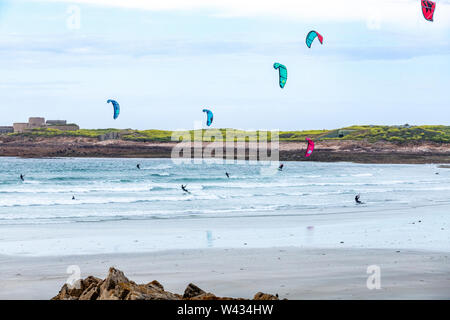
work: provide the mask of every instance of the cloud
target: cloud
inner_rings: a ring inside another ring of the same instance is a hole
[[[57,34],[37,37],[30,35],[11,34],[0,36],[0,65],[7,69],[16,68],[17,66],[43,68],[66,67],[118,66],[129,63],[137,63],[159,59],[166,61],[196,57],[216,56],[225,55],[275,56],[278,52],[282,52],[287,56],[294,55],[298,58],[302,55],[307,55],[311,52],[299,50],[299,41],[287,41],[281,40],[274,45],[273,39],[266,41],[255,40],[251,41],[236,41],[220,39],[213,40],[171,39],[164,40],[158,39],[141,39],[137,40],[118,38],[113,35],[87,35],[67,34],[63,37]],[[315,58],[354,60],[402,60],[422,56],[446,54],[450,51],[450,43],[446,42],[430,45],[429,41],[412,42],[407,41],[402,43],[386,44],[381,43],[361,46],[350,43],[335,42],[328,45],[327,50],[314,50]]]
[[[0,81],[0,89],[6,89],[10,90],[15,89],[29,89],[48,90],[63,89],[77,85],[81,82],[73,81],[45,81],[42,80],[38,81]]]
[[[79,56],[79,58],[93,56],[123,56],[134,57],[157,56],[161,55],[168,56],[179,56],[221,54],[239,53],[258,52],[263,45],[256,43],[250,43],[242,41],[220,40],[200,40],[192,41],[180,39],[155,40],[153,39],[130,39],[118,38],[114,36],[84,35],[66,35],[63,37],[57,34],[53,35],[42,35],[39,37],[32,35],[16,34],[0,35],[0,55],[7,55],[11,57],[23,55],[36,54],[52,54],[64,56],[69,55]],[[274,46],[267,41],[266,46]]]
[[[84,0],[32,0],[36,1],[47,1],[64,3],[93,5],[158,11],[189,10],[207,10],[213,15],[225,17],[274,17],[292,19],[300,19],[311,22],[321,22],[344,21],[348,22],[361,21],[371,23],[375,11],[379,19],[387,23],[393,23],[406,26],[420,22],[424,24],[419,0],[348,0],[344,1],[332,0],[206,0]],[[448,26],[450,22],[450,1],[440,1],[436,10],[434,26]]]

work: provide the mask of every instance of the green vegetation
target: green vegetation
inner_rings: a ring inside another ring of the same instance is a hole
[[[14,133],[8,134],[14,136],[45,137],[76,137],[99,138],[103,135],[115,132],[119,133],[120,139],[129,141],[146,142],[167,142],[175,140],[215,141],[223,139],[227,141],[270,141],[272,137],[270,132],[266,135],[264,131],[247,131],[231,129],[207,129],[174,132],[162,130],[100,129],[82,129],[75,131],[63,131],[48,128],[46,129],[35,129],[31,131],[22,133]],[[306,136],[316,140],[363,140],[371,142],[386,141],[400,143],[426,141],[445,143],[450,143],[450,126],[431,125],[417,126],[353,126],[339,129],[331,130],[287,131],[281,131],[279,134],[279,141],[304,141]]]

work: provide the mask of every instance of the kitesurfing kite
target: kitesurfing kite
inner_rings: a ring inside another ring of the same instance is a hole
[[[307,34],[306,39],[306,44],[310,49],[312,44],[312,42],[316,39],[314,38],[318,38],[319,41],[322,45],[323,43],[323,37],[318,32],[314,31],[311,31]]]
[[[287,80],[287,70],[285,66],[279,63],[274,63],[273,67],[275,68],[273,69],[278,69],[279,71],[279,84],[280,88],[284,88],[285,85]]]
[[[114,100],[109,99],[108,101],[107,99],[107,103],[112,103],[114,112],[113,117],[113,119],[117,119],[119,115],[120,111],[120,105]]]
[[[314,149],[314,143],[310,138],[306,137],[306,139],[308,143],[307,149],[305,155],[305,157],[310,157]]]
[[[206,121],[207,126],[210,126],[212,124],[213,120],[213,114],[210,110],[206,109],[203,109],[203,112],[206,112],[207,116],[207,123]]]
[[[432,1],[426,0],[421,0],[422,12],[425,19],[429,21],[433,21],[433,17],[436,6],[436,3]]]

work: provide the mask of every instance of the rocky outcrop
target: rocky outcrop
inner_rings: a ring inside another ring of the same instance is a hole
[[[7,156],[31,158],[52,157],[107,157],[138,158],[171,158],[173,149],[178,142],[142,142],[122,140],[119,133],[115,132],[114,134],[96,138],[61,136],[54,137],[26,136],[10,136],[0,134],[0,156]],[[450,163],[450,143],[418,142],[411,144],[396,144],[388,142],[379,142],[371,143],[364,141],[338,140],[322,140],[316,142],[316,148],[312,157],[304,158],[305,142],[279,142],[279,153],[280,161],[312,161],[335,162],[343,161],[365,163]],[[232,155],[244,154],[247,159],[252,152],[248,148],[243,152],[239,152],[236,147]],[[226,154],[226,149],[222,154]],[[206,147],[207,143],[202,146]]]
[[[65,284],[58,293],[52,300],[228,300],[234,298],[222,297],[218,297],[211,293],[206,292],[190,282],[183,295],[181,295],[165,291],[163,286],[156,280],[146,284],[137,284],[126,277],[122,271],[111,267],[107,276],[104,280],[90,276],[85,279],[80,280],[72,286]],[[278,295],[274,295],[258,292],[254,297],[255,300],[278,300]]]
[[[276,296],[273,295],[260,292],[256,293],[253,299],[256,300],[279,300],[278,294],[274,295]]]
[[[120,139],[120,136],[119,132],[110,132],[99,136],[98,139],[101,141],[109,140],[113,140]]]

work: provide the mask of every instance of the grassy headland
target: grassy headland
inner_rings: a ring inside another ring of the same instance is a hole
[[[278,132],[279,146],[279,160],[284,161],[313,161],[332,162],[343,161],[367,163],[431,163],[450,164],[450,126],[429,125],[425,126],[408,126],[354,126],[331,130],[285,131]],[[212,141],[240,142],[271,141],[276,137],[263,131],[247,131],[231,129],[205,129],[186,131],[114,129],[83,129],[75,131],[63,131],[48,128],[34,130],[22,133],[0,134],[0,156],[31,157],[109,157],[148,158],[170,158],[178,141],[203,141],[203,149]],[[234,144],[235,158],[239,158],[237,150],[245,149],[245,160],[249,150],[258,149],[260,156],[264,147],[247,144]],[[313,138],[316,147],[312,156],[305,159],[305,137]],[[204,157],[215,155],[205,153]],[[227,145],[223,151],[229,150]],[[199,154],[191,152],[192,156]]]
[[[285,131],[279,131],[279,142],[300,142],[305,140],[305,137],[309,137],[316,141],[327,140],[343,140],[366,141],[372,143],[382,141],[397,143],[423,142],[450,143],[450,126],[436,125],[425,125],[421,126],[352,126],[339,129],[329,130]],[[210,129],[183,131],[149,130],[114,129],[82,129],[75,131],[63,131],[55,129],[35,129],[31,131],[22,133],[12,133],[8,136],[41,137],[45,138],[60,137],[75,137],[98,138],[113,133],[118,134],[119,140],[141,142],[168,142],[173,141],[171,136],[180,137],[190,137],[195,140],[201,140],[208,142],[217,139],[218,133],[227,141],[233,139],[239,141],[256,141],[259,139],[264,139],[272,140],[269,133],[268,137],[258,131],[247,131],[231,129]]]

